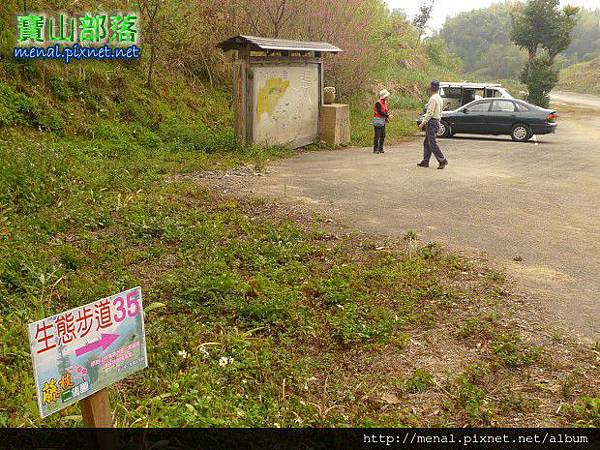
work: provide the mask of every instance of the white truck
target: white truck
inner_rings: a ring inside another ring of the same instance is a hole
[[[444,110],[448,111],[455,110],[472,101],[484,98],[502,98],[513,99],[512,95],[499,84],[485,83],[449,82],[440,82],[440,94],[444,101]]]

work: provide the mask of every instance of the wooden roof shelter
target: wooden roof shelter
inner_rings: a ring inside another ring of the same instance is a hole
[[[331,44],[324,42],[300,41],[284,39],[258,37],[245,35],[239,35],[228,39],[217,45],[225,51],[234,50],[238,50],[248,48],[252,51],[263,51],[268,53],[273,52],[295,52],[303,54],[310,52],[321,53],[325,52],[336,53],[341,52],[341,49]]]
[[[224,51],[235,51],[235,58],[233,66],[233,96],[234,128],[237,141],[244,144],[260,143],[289,145],[293,147],[300,147],[318,141],[319,109],[323,102],[324,73],[323,53],[338,53],[343,51],[334,45],[324,42],[301,41],[241,35],[237,35],[220,43],[216,46]]]

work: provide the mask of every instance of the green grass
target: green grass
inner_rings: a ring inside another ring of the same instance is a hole
[[[70,407],[43,421],[38,418],[25,324],[138,284],[143,286],[146,305],[159,302],[166,306],[151,311],[145,316],[150,368],[114,386],[110,394],[118,426],[303,426],[419,424],[419,417],[382,414],[355,396],[352,379],[355,363],[339,367],[347,354],[403,354],[415,329],[435,327],[440,313],[447,317],[461,293],[445,279],[459,276],[465,265],[436,245],[417,243],[414,254],[380,252],[375,244],[359,244],[351,237],[332,242],[317,221],[301,227],[287,219],[260,215],[263,202],[247,203],[216,195],[193,182],[171,177],[179,173],[245,163],[279,156],[277,149],[251,149],[234,153],[147,147],[137,143],[136,138],[115,126],[116,138],[97,133],[95,138],[64,137],[30,130],[4,130],[0,135],[2,187],[0,223],[0,320],[1,364],[7,369],[0,376],[0,424],[4,426],[76,426],[82,423],[77,407]],[[434,390],[432,373],[416,370],[407,382],[408,393]],[[473,400],[466,399],[463,407],[481,414]],[[331,399],[336,398],[337,409],[328,410]],[[328,377],[329,391],[319,387]],[[115,139],[123,144],[119,154]]]
[[[418,132],[418,128],[416,127],[415,120],[424,104],[420,98],[399,95],[390,96],[389,105],[392,116],[386,126],[386,144],[394,144],[404,141],[406,137],[414,134]],[[351,143],[356,146],[367,147],[373,145],[373,128],[371,121],[373,114],[373,109],[376,99],[371,97],[365,93],[361,93],[354,96],[350,101],[351,115]]]
[[[568,91],[600,95],[600,57],[593,60],[581,63],[570,66],[564,69],[560,73],[557,89]]]
[[[504,333],[497,335],[492,343],[492,347],[494,358],[501,364],[508,367],[516,367],[526,365],[530,365],[539,359],[542,354],[542,349],[538,346],[532,346],[523,342],[519,334],[513,332],[509,333]]]
[[[406,380],[405,385],[407,391],[413,393],[423,393],[435,384],[433,375],[429,372],[421,369],[416,369],[410,377]]]
[[[487,423],[494,417],[495,412],[488,397],[488,393],[473,380],[469,374],[464,374],[459,377],[457,381],[456,391],[456,400],[460,406],[465,409],[471,425]]]
[[[561,412],[571,421],[571,426],[582,427],[592,427],[596,428],[600,427],[600,397],[591,397],[585,396],[579,398],[572,403],[563,407]]]
[[[70,426],[82,423],[76,407],[70,407],[42,422],[37,414],[25,324],[138,284],[143,286],[146,304],[160,302],[167,306],[147,313],[148,369],[117,385],[111,394],[117,423],[123,426],[295,426],[299,416],[303,425],[332,425],[344,423],[342,416],[326,417],[310,403],[304,387],[350,346],[368,350],[388,345],[401,349],[407,341],[408,324],[418,323],[423,302],[435,301],[440,294],[430,292],[426,287],[439,284],[436,266],[445,267],[444,254],[391,258],[371,249],[358,259],[352,257],[352,241],[333,244],[287,220],[268,217],[252,220],[254,206],[214,195],[190,181],[164,181],[171,174],[255,160],[256,153],[204,155],[190,150],[151,149],[136,145],[134,137],[120,134],[125,150],[116,155],[113,141],[100,134],[94,139],[64,138],[32,131],[3,131],[0,142],[2,172],[0,273],[2,365],[8,369],[0,376],[0,424],[15,426]],[[351,424],[367,418],[379,424],[378,415],[351,402],[347,406]],[[288,395],[281,398],[281,386],[285,379]]]

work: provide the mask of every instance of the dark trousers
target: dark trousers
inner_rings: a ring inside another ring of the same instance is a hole
[[[437,133],[439,130],[440,122],[436,119],[430,119],[426,126],[426,133],[424,143],[424,151],[423,162],[429,163],[430,158],[432,153],[434,154],[439,164],[446,159],[445,158],[437,142]]]
[[[373,150],[376,151],[383,151],[383,148],[385,136],[385,126],[381,126],[379,127],[374,127],[374,143]]]

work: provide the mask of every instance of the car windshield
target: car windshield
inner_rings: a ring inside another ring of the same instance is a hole
[[[502,87],[498,87],[500,88],[497,88],[503,98],[507,98],[512,99],[513,97],[510,93],[503,88]]]

